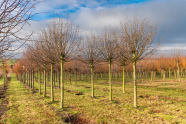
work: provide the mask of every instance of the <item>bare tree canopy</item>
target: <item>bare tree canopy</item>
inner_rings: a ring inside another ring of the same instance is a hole
[[[139,18],[134,18],[134,20],[130,20],[124,21],[120,23],[121,29],[120,35],[121,45],[119,46],[125,46],[125,49],[121,49],[120,54],[127,59],[132,61],[136,61],[144,58],[155,53],[158,49],[160,46],[161,41],[159,41],[155,43],[154,40],[155,37],[157,33],[157,25],[153,26],[155,25],[151,24],[147,18],[137,19]],[[135,53],[136,58],[133,58],[133,54],[131,53]]]
[[[92,64],[90,63],[94,64],[98,62],[100,58],[100,50],[99,52],[100,47],[99,42],[98,42],[100,38],[100,36],[96,34],[91,33],[88,37],[87,35],[83,43],[82,42],[82,46],[80,50],[81,51],[80,53],[83,58],[81,59],[84,63],[88,64]]]
[[[33,11],[35,7],[35,5],[41,2],[40,0],[2,0],[0,3],[0,58],[3,57],[5,52],[10,51],[14,51],[22,46],[24,42],[28,40],[32,33],[31,32],[28,36],[22,37],[18,36],[18,34],[23,28],[26,23],[28,23],[28,20],[33,18],[32,17],[37,13],[33,13]],[[18,42],[22,44],[16,48],[12,49],[11,48],[12,44]]]

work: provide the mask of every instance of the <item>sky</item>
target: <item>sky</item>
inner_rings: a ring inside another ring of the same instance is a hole
[[[55,13],[62,15],[69,15],[74,21],[77,24],[81,27],[83,32],[100,31],[106,26],[119,26],[120,21],[124,20],[127,18],[132,18],[137,17],[141,18],[148,17],[149,21],[155,24],[159,23],[158,24],[158,33],[155,39],[157,41],[162,39],[162,45],[161,50],[166,50],[169,52],[175,49],[181,49],[186,50],[186,0],[47,0],[39,4],[35,8],[34,13],[41,13],[32,18],[35,20],[30,20],[29,23],[31,25],[26,25],[23,32],[19,35],[23,36],[30,33],[30,31],[36,31],[39,27],[41,25],[46,21],[52,18],[52,15]],[[23,50],[24,48],[20,49]]]

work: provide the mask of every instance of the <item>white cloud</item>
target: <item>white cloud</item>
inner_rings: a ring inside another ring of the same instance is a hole
[[[181,47],[186,50],[186,48],[181,46],[186,46],[186,41],[185,43],[186,35],[186,9],[185,4],[186,6],[186,0],[153,0],[146,2],[132,4],[122,5],[115,5],[111,7],[105,6],[101,6],[101,4],[95,0],[89,0],[91,1],[83,0],[47,0],[47,1],[37,5],[36,12],[63,12],[72,9],[79,8],[79,10],[71,14],[71,16],[77,24],[79,24],[83,29],[83,33],[86,34],[92,31],[100,31],[104,26],[113,25],[119,25],[120,21],[126,18],[132,18],[136,16],[141,17],[148,17],[150,22],[157,23],[158,21],[159,28],[159,32],[156,39],[161,39],[163,36],[163,43],[164,47],[162,49],[166,50],[170,50],[176,47]],[[23,36],[26,34],[29,34],[31,30],[37,29],[42,22],[43,24],[45,20],[38,22],[33,21],[29,21],[31,26],[28,25],[23,28],[27,29],[23,33],[19,34]],[[39,15],[40,16],[47,19],[48,13]],[[83,8],[82,5],[86,5]]]

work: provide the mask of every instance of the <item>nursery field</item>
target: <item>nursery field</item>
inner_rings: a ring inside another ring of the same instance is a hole
[[[64,108],[61,117],[52,109],[48,109],[51,107],[60,110],[60,89],[55,82],[54,97],[54,102],[50,102],[50,83],[47,84],[47,97],[44,98],[42,93],[39,97],[38,91],[39,85],[36,81],[35,84],[34,96],[28,89],[25,90],[24,84],[20,82],[14,80],[10,83],[9,100],[10,109],[7,114],[12,118],[7,118],[7,122],[13,123],[13,120],[24,123],[28,121],[30,123],[34,122],[43,123],[43,122],[56,123],[62,119],[64,123],[112,123],[110,124],[134,123],[186,123],[186,81],[179,82],[173,79],[161,80],[158,79],[153,81],[147,80],[142,81],[138,80],[138,97],[137,95],[138,103],[138,107],[133,109],[133,84],[130,80],[126,82],[126,93],[122,93],[122,82],[118,81],[113,81],[113,100],[109,102],[109,85],[104,81],[95,81],[95,98],[91,97],[91,83],[89,82],[78,81],[76,86],[74,81],[70,82],[66,81],[65,86],[65,95]],[[41,92],[43,92],[43,84],[42,86]],[[45,100],[48,104],[46,106]],[[50,116],[47,115],[48,112]],[[70,121],[68,118],[69,115]],[[14,116],[10,115],[14,114]]]

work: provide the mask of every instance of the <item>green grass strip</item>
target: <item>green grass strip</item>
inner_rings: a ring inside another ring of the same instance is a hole
[[[12,75],[11,80],[7,94],[8,96],[9,94],[9,104],[10,110],[6,112],[6,116],[0,121],[3,123],[15,124],[22,123],[64,123],[59,116],[57,116],[55,111],[48,106],[45,102],[35,95],[30,91],[25,89],[25,86],[21,83],[15,79],[14,75]]]

